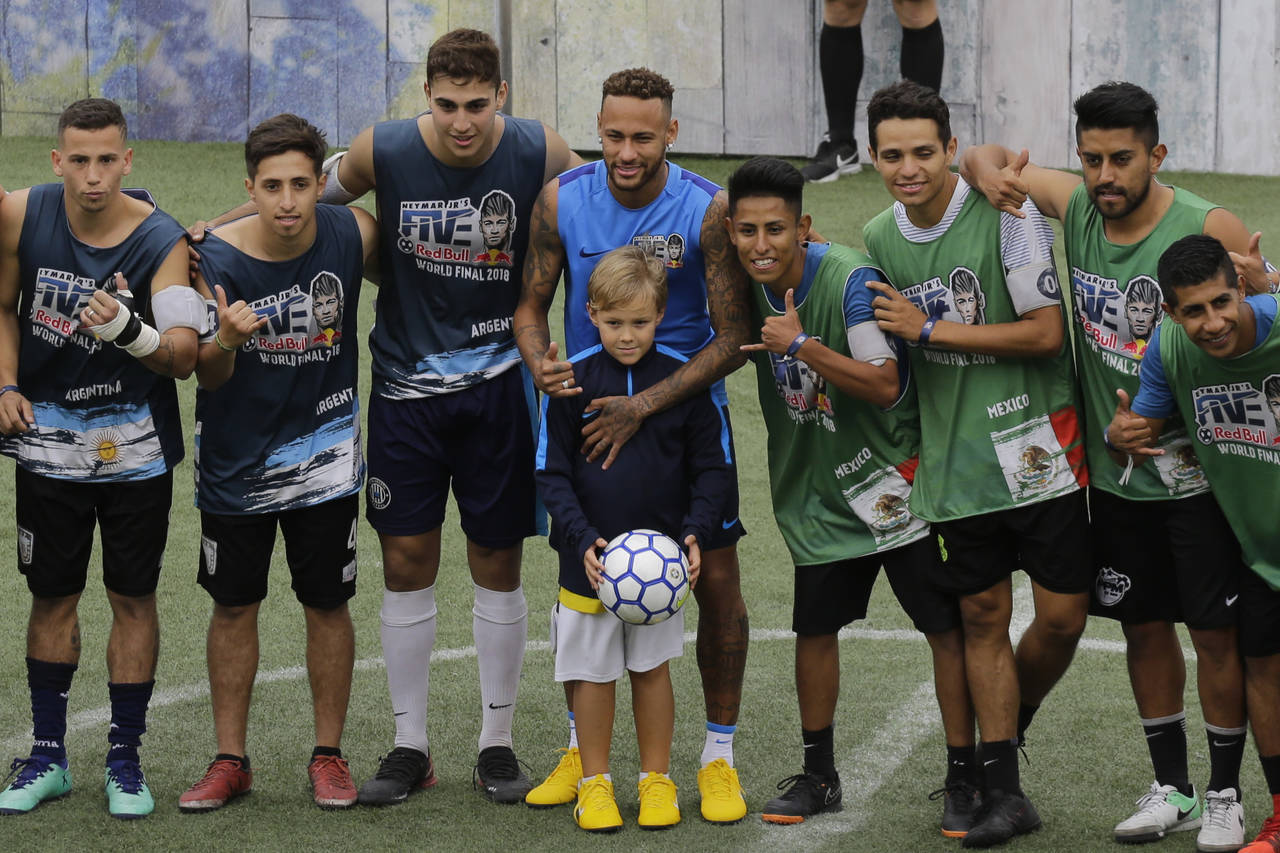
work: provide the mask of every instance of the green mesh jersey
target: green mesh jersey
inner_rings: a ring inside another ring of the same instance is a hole
[[[1274,589],[1280,590],[1280,536],[1277,532],[1276,509],[1280,504],[1280,323],[1273,322],[1266,335],[1250,352],[1231,359],[1214,359],[1192,343],[1182,328],[1168,318],[1160,328],[1160,358],[1165,378],[1192,437],[1192,444],[1203,466],[1214,493],[1240,543],[1245,562]],[[1252,305],[1269,299],[1280,303],[1280,296],[1266,294],[1248,298]]]
[[[1124,388],[1132,398],[1138,389],[1138,367],[1152,335],[1160,326],[1162,294],[1156,278],[1158,261],[1167,246],[1184,236],[1202,233],[1205,217],[1216,206],[1183,189],[1175,189],[1174,203],[1147,237],[1128,246],[1110,242],[1104,234],[1104,221],[1081,184],[1072,194],[1063,222],[1066,253],[1071,270],[1072,298],[1076,326],[1080,377],[1083,390],[1085,417],[1085,443],[1092,485],[1128,500],[1153,500],[1183,497],[1208,490],[1208,482],[1191,449],[1190,439],[1179,417],[1168,424],[1159,444],[1167,453],[1134,470],[1126,486],[1118,483],[1123,470],[1108,457],[1103,440],[1103,430],[1111,421],[1117,402],[1116,388]]]
[[[908,501],[920,441],[914,390],[907,381],[897,404],[887,411],[845,394],[798,359],[767,352],[754,353],[761,407],[768,433],[768,458],[773,506],[777,523],[796,565],[815,565],[850,559],[903,545],[928,535],[929,525],[909,512]],[[805,332],[845,356],[897,357],[892,346],[875,325],[866,281],[884,279],[862,252],[832,244],[818,260],[816,247],[809,248],[801,287],[797,288],[796,309]],[[781,300],[771,300],[766,286],[753,282],[753,312],[757,320],[784,313]],[[853,356],[849,338],[853,337],[860,352]]]
[[[911,497],[911,511],[930,521],[948,521],[1034,503],[1075,491],[1087,481],[1069,350],[1065,347],[1052,358],[1013,358],[961,353],[927,345],[909,344],[910,366],[918,392],[922,434],[920,462]],[[864,240],[871,256],[897,288],[929,316],[958,323],[1007,323],[1038,307],[1060,304],[1060,292],[1051,256],[1052,233],[1037,209],[1028,203],[1026,221],[998,212],[960,179],[943,221],[928,230],[913,227],[899,203],[878,215],[864,227]]]

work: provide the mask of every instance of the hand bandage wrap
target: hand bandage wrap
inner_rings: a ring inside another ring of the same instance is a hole
[[[93,331],[99,338],[112,342],[136,358],[146,357],[158,349],[160,341],[160,333],[153,327],[145,323],[123,303],[118,300],[118,310],[116,316],[109,322],[93,327]]]
[[[349,192],[342,184],[339,178],[339,173],[341,161],[346,152],[338,152],[325,160],[322,166],[322,173],[327,176],[326,184],[319,197],[321,203],[343,205],[355,200],[357,196]]]

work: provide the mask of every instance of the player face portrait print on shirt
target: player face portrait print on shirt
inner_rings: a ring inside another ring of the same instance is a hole
[[[328,271],[322,271],[313,278],[311,285],[312,315],[314,319],[316,333],[312,343],[330,346],[341,337],[341,329],[343,309],[342,283],[338,276]]]
[[[635,235],[632,239],[632,244],[642,249],[645,253],[662,261],[667,268],[672,269],[682,268],[686,242],[682,234],[674,232],[668,235],[654,234]]]
[[[968,267],[957,266],[949,274],[945,282],[942,277],[932,278],[922,283],[903,288],[901,292],[931,319],[963,323],[967,325],[977,325],[985,323],[985,312],[986,300],[978,275]],[[919,346],[918,342],[908,342],[913,346]]]
[[[980,287],[977,275],[972,271],[963,267],[958,267],[952,271],[949,278],[953,306],[960,316],[962,322],[968,325],[980,325],[984,323],[985,297]]]
[[[834,415],[831,399],[827,392],[826,380],[802,361],[794,357],[770,352],[769,357],[779,395],[786,404],[788,413],[795,423],[816,422],[831,432],[835,431]],[[821,341],[817,335],[814,340]]]
[[[1133,361],[1127,362],[1116,360],[1112,366],[1133,375],[1137,374],[1137,365],[1162,318],[1162,291],[1155,279],[1144,274],[1132,277],[1121,292],[1118,280],[1074,268],[1072,272],[1074,306],[1089,345],[1104,354],[1111,353]]]
[[[1280,466],[1280,398],[1280,374],[1273,374],[1264,379],[1262,392],[1247,381],[1193,388],[1191,394],[1195,423],[1192,427],[1198,442],[1220,453],[1262,459]]]
[[[289,289],[253,301],[249,305],[258,315],[267,319],[267,323],[245,343],[243,349],[247,352],[257,352],[264,364],[295,366],[309,362],[326,360],[336,355],[341,345],[341,327],[344,310],[344,288],[338,275],[329,271],[321,271],[308,283],[306,291],[296,283]]]
[[[399,251],[414,257],[421,269],[429,269],[441,275],[508,282],[513,264],[512,245],[517,225],[514,199],[503,190],[490,190],[476,205],[471,198],[424,201],[403,201],[400,206],[399,237],[396,244]],[[501,275],[485,275],[477,266],[503,269]]]

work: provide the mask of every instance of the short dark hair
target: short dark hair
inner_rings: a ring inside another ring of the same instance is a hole
[[[1077,98],[1074,103],[1074,110],[1077,118],[1075,132],[1078,145],[1083,131],[1093,129],[1132,129],[1142,140],[1149,151],[1159,143],[1158,104],[1150,93],[1136,84],[1120,81],[1109,81],[1098,86]]]
[[[940,141],[945,145],[952,137],[948,105],[935,90],[912,81],[904,79],[874,92],[867,109],[869,142],[873,150],[877,149],[877,125],[888,119],[931,119],[937,124]]]
[[[324,133],[301,117],[290,113],[283,113],[263,121],[250,131],[245,144],[245,158],[248,177],[252,180],[256,175],[259,166],[264,159],[293,151],[301,152],[313,161],[315,174],[319,176],[322,170],[327,148]]]
[[[655,98],[661,99],[669,114],[672,107],[674,88],[666,78],[651,69],[640,67],[621,70],[610,75],[604,82],[602,89],[602,103],[609,96],[625,96],[647,100]]]
[[[496,89],[502,82],[500,54],[497,44],[489,34],[479,30],[460,28],[446,33],[432,43],[428,51],[427,62],[427,78],[428,84],[439,76],[454,80],[472,80],[484,83],[491,83]]]
[[[777,197],[782,199],[798,218],[802,213],[804,177],[792,164],[774,157],[758,156],[749,160],[732,173],[728,181],[728,196],[729,216],[734,215],[738,201],[750,197]]]
[[[1230,287],[1237,281],[1234,266],[1226,249],[1218,239],[1204,234],[1194,234],[1183,237],[1171,244],[1161,256],[1158,263],[1157,274],[1165,300],[1171,308],[1177,306],[1176,292],[1179,288],[1192,287],[1215,279],[1221,275]]]
[[[60,115],[56,134],[60,140],[66,128],[74,128],[84,130],[96,130],[114,126],[120,128],[121,139],[127,139],[127,122],[119,105],[114,101],[103,98],[87,98],[76,101],[65,108]]]

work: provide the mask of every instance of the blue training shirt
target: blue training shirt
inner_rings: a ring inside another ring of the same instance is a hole
[[[587,314],[587,287],[592,270],[608,251],[633,243],[664,262],[668,272],[668,300],[664,317],[657,329],[655,341],[690,358],[714,337],[708,314],[704,265],[699,235],[707,208],[720,188],[711,182],[668,161],[668,178],[660,195],[644,208],[632,209],[621,205],[609,191],[605,162],[595,161],[568,171],[559,176],[558,207],[558,230],[565,255],[565,354],[569,357],[599,343],[599,337]]]
[[[357,313],[363,269],[363,241],[353,213],[345,207],[316,206],[317,236],[309,251],[288,261],[267,261],[251,257],[210,232],[201,246],[200,268],[209,286],[222,285],[229,303],[242,299],[268,322],[237,351],[234,371],[226,383],[214,391],[196,391],[196,503],[202,510],[219,514],[252,514],[297,509],[359,492],[364,476],[357,388],[358,334]]]
[[[487,161],[473,168],[455,168],[440,162],[427,148],[415,119],[384,122],[374,126],[373,149],[379,225],[379,257],[383,277],[370,344],[374,393],[387,398],[413,398],[453,392],[492,378],[522,362],[512,334],[512,321],[520,290],[520,276],[527,244],[530,213],[542,186],[546,165],[546,133],[540,121],[504,116],[504,133]]]
[[[27,432],[0,438],[0,450],[30,472],[59,479],[102,482],[146,479],[164,474],[183,458],[184,446],[174,381],[153,372],[132,355],[80,328],[79,315],[96,289],[118,270],[126,278],[132,310],[150,323],[151,280],[174,246],[185,239],[185,231],[174,219],[157,208],[120,243],[110,247],[91,246],[75,238],[65,215],[63,183],[50,183],[30,188],[18,250],[20,273],[18,385],[33,407],[35,423]],[[126,194],[155,205],[146,190],[125,190]]]

